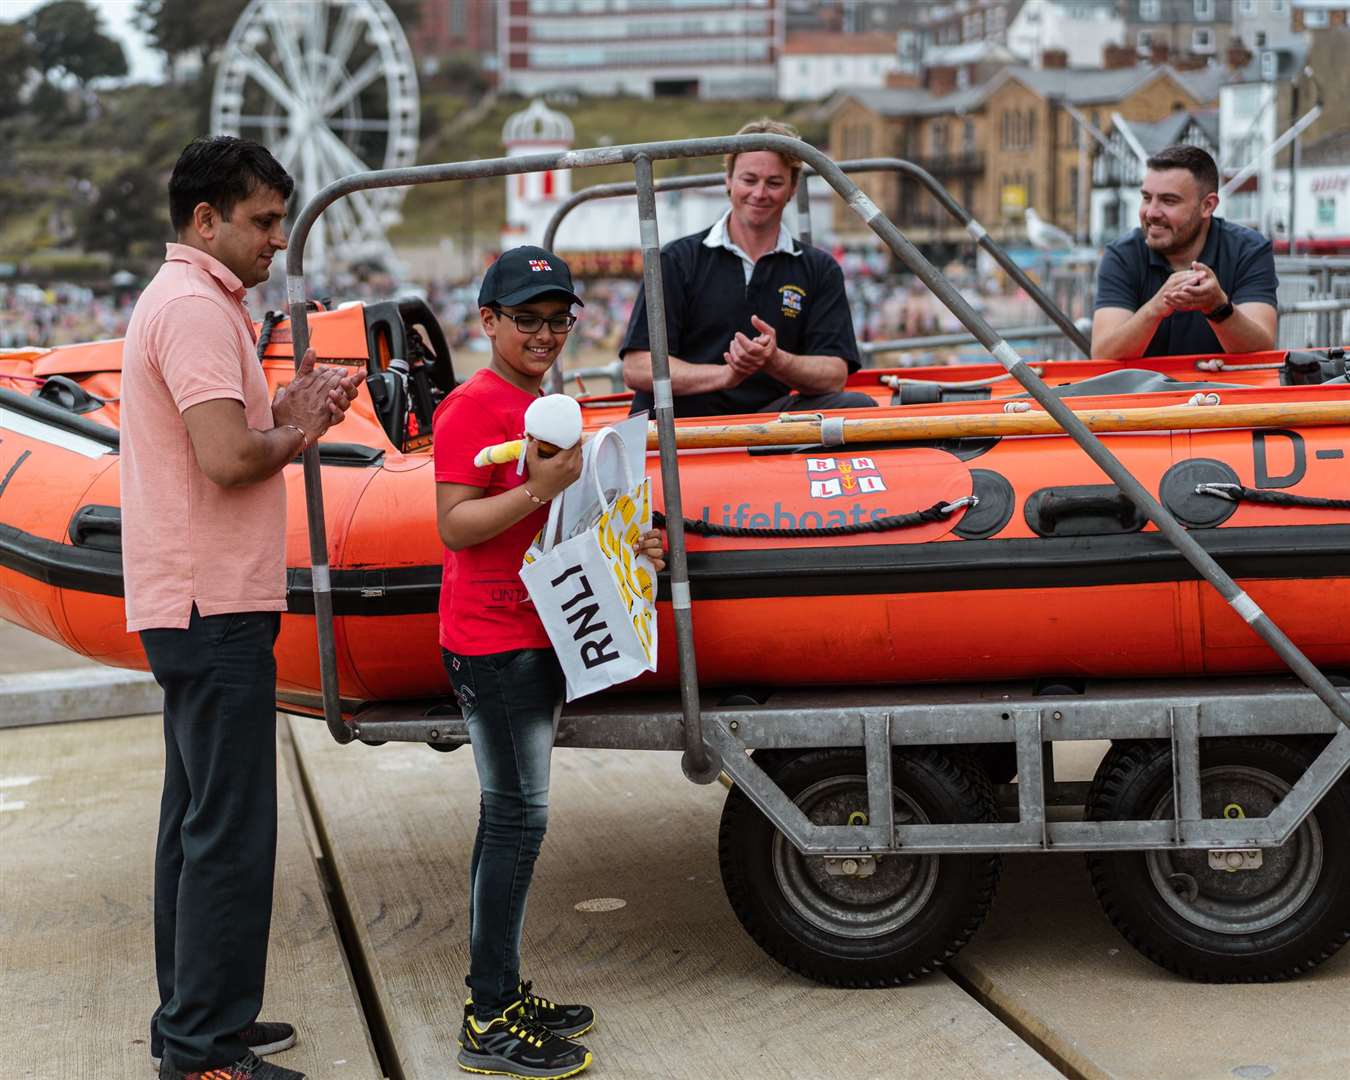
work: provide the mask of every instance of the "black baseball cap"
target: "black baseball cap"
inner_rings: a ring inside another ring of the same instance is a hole
[[[569,267],[557,254],[536,246],[520,246],[503,252],[484,274],[478,298],[479,307],[495,304],[510,306],[518,305],[547,294],[561,294],[573,303],[585,306],[575,293]]]

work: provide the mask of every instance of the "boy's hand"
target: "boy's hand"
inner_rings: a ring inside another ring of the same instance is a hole
[[[635,554],[647,557],[652,563],[657,572],[662,571],[666,565],[664,554],[664,543],[660,530],[653,529],[641,534],[634,542],[633,547]]]
[[[560,494],[580,477],[582,469],[582,443],[569,449],[561,450],[549,457],[540,457],[537,439],[529,439],[526,455],[526,467],[530,492],[539,499],[548,501]]]

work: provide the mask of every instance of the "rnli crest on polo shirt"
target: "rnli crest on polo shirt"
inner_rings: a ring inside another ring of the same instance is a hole
[[[796,318],[801,314],[806,294],[805,290],[796,284],[787,284],[778,289],[781,299],[781,308],[783,316],[787,318]]]
[[[806,466],[810,484],[810,494],[812,498],[827,499],[850,495],[883,492],[887,490],[883,479],[873,459],[869,457],[834,458],[806,458]]]

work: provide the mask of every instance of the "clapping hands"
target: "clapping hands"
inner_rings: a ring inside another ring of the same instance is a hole
[[[316,353],[311,347],[303,356],[295,378],[289,385],[278,388],[272,403],[274,421],[278,426],[293,425],[303,430],[311,441],[316,439],[330,427],[341,422],[359,390],[359,374],[334,367],[316,367]]]
[[[775,328],[757,316],[751,316],[752,326],[760,332],[756,337],[750,338],[742,332],[737,332],[724,353],[724,360],[732,375],[731,385],[736,385],[758,372],[771,368],[777,359],[778,349]]]

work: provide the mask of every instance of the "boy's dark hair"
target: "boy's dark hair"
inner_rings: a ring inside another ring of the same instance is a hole
[[[1200,187],[1202,196],[1218,191],[1218,171],[1215,161],[1209,153],[1199,147],[1185,144],[1178,144],[1164,148],[1148,158],[1146,162],[1147,168],[1155,170],[1184,169],[1193,175]]]
[[[181,232],[191,220],[195,207],[202,202],[209,203],[225,220],[229,219],[236,204],[250,197],[259,186],[275,189],[288,201],[294,189],[294,180],[266,147],[252,140],[221,135],[199,137],[186,146],[176,162],[169,183],[169,205],[171,222],[176,232]]]

